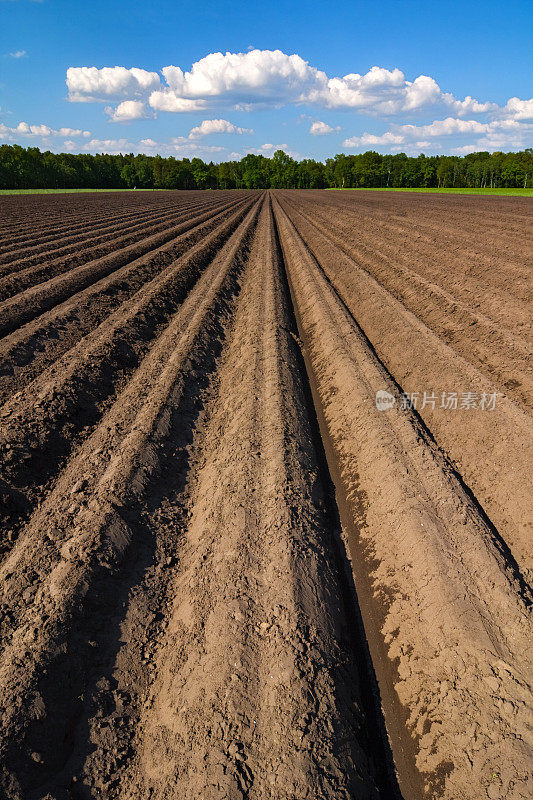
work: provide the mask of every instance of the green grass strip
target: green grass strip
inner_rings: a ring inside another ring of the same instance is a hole
[[[353,187],[355,188],[329,189],[327,191],[371,191],[394,192],[432,193],[455,194],[466,194],[492,196],[510,196],[533,197],[533,188],[522,189],[518,188],[409,188],[387,187],[386,188],[376,187],[367,188],[363,187]]]

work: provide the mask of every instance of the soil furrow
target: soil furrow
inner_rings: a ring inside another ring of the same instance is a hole
[[[57,196],[53,198],[42,196],[27,197],[21,207],[20,198],[4,196],[0,199],[4,220],[10,220],[7,224],[0,227],[0,234],[7,242],[18,242],[23,237],[29,239],[47,235],[60,236],[74,226],[81,229],[100,224],[105,221],[127,219],[158,208],[162,210],[169,209],[183,204],[206,201],[206,197],[231,197],[234,192],[220,192],[190,191],[186,193],[178,192],[168,192],[150,195],[139,202],[139,198],[133,192],[121,195],[113,193],[97,196],[89,194]],[[44,216],[38,212],[44,205],[49,209]],[[18,233],[13,237],[13,229],[16,224]]]
[[[450,458],[506,542],[530,582],[533,576],[530,543],[533,520],[533,499],[528,489],[529,477],[524,467],[533,461],[533,446],[530,417],[502,392],[498,394],[493,411],[459,407],[463,393],[470,392],[479,398],[492,396],[498,389],[497,381],[490,382],[425,324],[356,263],[347,257],[331,239],[295,216],[295,221],[306,242],[349,308],[353,311],[383,362],[406,394],[415,396],[419,412],[440,445]],[[457,409],[440,408],[443,393],[456,392],[458,399]],[[435,398],[423,407],[424,393]],[[510,369],[508,379],[517,374]]]
[[[337,204],[334,226],[322,205],[307,202],[297,204],[316,222],[320,222],[328,230],[333,230],[350,250],[350,254],[366,260],[377,267],[385,263],[392,268],[399,266],[414,278],[446,290],[449,294],[476,314],[490,315],[495,322],[523,335],[528,333],[522,328],[528,320],[528,299],[531,300],[530,261],[527,256],[527,239],[520,244],[513,240],[516,251],[509,255],[507,247],[499,253],[495,242],[483,252],[481,245],[486,246],[484,241],[458,228],[453,239],[446,240],[440,232],[428,237],[421,237],[419,220],[398,230],[386,222],[376,227],[374,217],[363,224],[356,212],[349,210],[348,204]],[[487,282],[487,273],[495,262],[499,265],[494,276]],[[446,252],[446,270],[442,269],[442,251]],[[401,250],[398,246],[399,242],[407,245]],[[523,260],[520,269],[518,263],[519,257]],[[466,272],[469,281],[463,280]]]
[[[92,215],[88,213],[81,213],[70,216],[62,214],[63,223],[58,225],[57,214],[54,222],[46,226],[40,226],[37,220],[32,224],[26,225],[19,220],[13,222],[3,229],[5,235],[0,235],[0,250],[2,254],[16,246],[28,246],[44,244],[69,234],[86,232],[103,224],[117,224],[121,222],[128,223],[143,214],[154,210],[152,205],[145,208],[131,209],[125,212],[112,213],[108,212]],[[170,210],[178,206],[179,202],[158,207],[160,211]],[[13,235],[13,225],[16,225],[17,234]]]
[[[504,249],[500,239],[489,246],[485,245],[485,236],[465,230],[465,223],[458,223],[456,236],[452,238],[435,233],[428,237],[420,236],[420,220],[413,215],[405,226],[405,230],[397,231],[387,223],[378,226],[374,217],[350,209],[350,204],[339,202],[334,210],[324,208],[322,204],[309,202],[310,197],[304,197],[297,205],[313,219],[335,232],[359,259],[363,258],[377,270],[377,274],[388,276],[388,266],[400,265],[420,279],[447,291],[452,297],[463,303],[475,313],[480,313],[517,336],[533,341],[532,331],[529,326],[528,302],[531,298],[529,245],[527,238],[518,242],[512,238]]]
[[[392,382],[279,205],[276,215],[309,358],[338,467],[339,485],[349,511],[347,526],[351,539],[355,582],[365,605],[364,615],[380,685],[391,687],[406,713],[406,728],[416,748],[416,766],[424,778],[424,796],[469,800],[494,796],[494,787],[501,798],[527,798],[531,791],[530,774],[526,766],[533,753],[527,738],[532,695],[528,680],[531,671],[527,651],[531,628],[523,592],[483,517],[415,415],[395,405],[387,412],[378,411],[373,401],[379,388],[397,394],[397,386]],[[397,737],[398,716],[393,703],[385,710],[394,752],[403,745]],[[359,581],[360,570],[370,575],[370,599],[366,598],[364,581]],[[400,774],[402,789],[407,798],[415,797]]]
[[[243,209],[196,244],[108,317],[97,327],[0,410],[2,425],[0,433],[0,469],[3,476],[0,551],[10,549],[19,529],[73,448],[86,438],[139,363],[206,266],[246,214]]]
[[[173,599],[164,636],[160,639],[152,668],[155,679],[145,702],[131,765],[116,773],[116,797],[150,796],[154,798],[293,797],[377,797],[376,767],[361,706],[359,679],[352,666],[346,639],[349,623],[343,615],[323,496],[308,420],[302,412],[303,394],[276,252],[270,210],[265,206],[251,253],[231,332],[219,371],[219,385],[207,408],[205,430],[197,447],[186,528],[173,581]],[[171,504],[165,508],[166,525],[171,524],[176,513]],[[177,518],[181,517],[182,498],[177,496]]]
[[[527,198],[506,198],[488,197],[484,198],[463,196],[459,197],[400,195],[365,193],[356,197],[343,193],[327,193],[327,198],[320,192],[313,196],[320,197],[321,203],[338,208],[356,206],[359,213],[366,212],[370,221],[385,225],[396,224],[399,230],[408,234],[416,220],[417,233],[421,234],[426,231],[429,236],[446,236],[453,242],[457,236],[481,236],[480,247],[500,246],[503,239],[514,240],[521,239],[521,244],[526,244],[527,232],[531,225],[531,220]],[[508,209],[512,214],[511,220],[506,218]],[[312,192],[305,192],[306,197],[312,197]]]
[[[236,225],[239,214],[245,213],[246,206],[235,214],[230,210],[217,218],[211,218],[164,246],[118,269],[24,326],[0,341],[0,401],[4,401],[25,386],[84,336],[96,327],[123,302],[135,294],[141,287],[167,268],[182,253],[193,246],[225,220]]]
[[[326,238],[352,261],[355,270],[362,270],[421,320],[451,347],[493,381],[498,380],[502,389],[509,392],[520,403],[533,411],[533,376],[530,364],[533,358],[533,345],[518,336],[517,332],[504,330],[491,319],[481,312],[456,299],[438,285],[419,277],[400,263],[387,259],[379,249],[374,247],[371,254],[365,246],[347,244],[348,235],[340,235],[333,226],[317,222],[316,218],[291,205],[293,218],[301,218]],[[520,304],[513,303],[517,318],[522,314],[524,322],[530,318],[530,304],[524,302],[520,310]]]
[[[124,271],[147,261],[165,265],[182,252],[184,247],[190,243],[190,239],[204,234],[206,229],[217,225],[220,219],[230,216],[234,211],[234,207],[218,214],[206,214],[177,226],[171,233],[158,234],[138,245],[134,245],[118,253],[113,253],[94,262],[80,267],[25,292],[0,305],[0,330],[4,328],[6,332],[2,344],[8,341],[7,331],[12,331],[16,338],[19,333],[30,328],[20,328],[27,322],[34,323],[38,329],[41,324],[40,317],[44,317],[49,310],[55,311],[60,304],[73,299],[77,303],[79,295],[83,297],[84,293],[94,291],[95,287],[109,287],[102,279],[110,278],[112,282],[117,276],[122,276]],[[244,205],[237,204],[238,208],[246,208],[252,201]]]
[[[531,649],[533,507],[529,485],[533,456],[530,404],[533,394],[529,315],[531,202],[521,198],[484,198],[349,192],[241,191],[136,192],[0,198],[0,571],[0,797],[12,800],[525,800],[531,796],[533,669]]]
[[[116,220],[103,219],[101,223],[90,227],[82,232],[77,231],[71,225],[62,236],[55,235],[48,237],[39,236],[36,244],[26,246],[22,248],[12,249],[8,252],[0,252],[0,262],[3,266],[1,274],[5,274],[5,265],[15,261],[15,269],[19,270],[21,262],[26,266],[32,265],[39,257],[54,258],[64,252],[68,252],[68,246],[84,244],[100,239],[116,232],[133,232],[142,225],[154,224],[176,215],[191,212],[204,206],[214,205],[212,200],[202,203],[184,204],[177,207],[139,212],[127,219],[122,217]]]
[[[181,403],[188,402],[199,380],[198,369],[217,345],[221,321],[231,297],[239,290],[238,277],[243,268],[244,248],[255,224],[258,211],[256,203],[206,271],[92,436],[87,440],[29,524],[2,569],[4,618],[11,618],[12,630],[4,640],[0,669],[4,690],[1,701],[4,726],[0,738],[4,791],[9,798],[44,796],[41,788],[58,773],[66,769],[76,726],[82,722],[86,687],[94,629],[102,633],[99,616],[107,614],[114,584],[121,588],[121,568],[133,551],[138,515],[150,486],[159,476],[171,428],[181,416],[173,417]],[[36,702],[42,710],[34,718],[29,710]],[[69,684],[62,684],[62,676],[69,675]],[[28,593],[34,602],[28,608]]]
[[[38,258],[36,266],[23,267],[18,271],[12,271],[0,280],[0,301],[6,300],[22,292],[59,275],[63,275],[78,267],[101,258],[110,253],[114,254],[125,249],[130,245],[139,244],[161,231],[171,230],[184,221],[188,221],[200,216],[203,207],[198,206],[191,215],[187,212],[173,214],[171,219],[156,225],[142,225],[136,235],[108,239],[103,236],[101,246],[81,251],[78,245],[66,249],[77,254],[73,256],[68,254],[66,259],[62,257],[57,259],[48,253]],[[221,204],[208,206],[207,218],[215,217],[216,215],[232,208],[232,204]]]

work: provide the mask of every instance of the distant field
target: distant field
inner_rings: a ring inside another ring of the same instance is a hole
[[[45,194],[85,193],[106,192],[120,192],[139,191],[143,192],[164,191],[166,190],[142,189],[133,190],[131,189],[96,189],[87,188],[83,189],[0,189],[0,195],[16,195]]]
[[[330,189],[327,191],[363,191],[404,192],[431,193],[458,194],[486,195],[495,196],[520,196],[529,197],[533,196],[533,188],[526,189],[510,188],[483,189],[479,188],[395,188],[391,187],[387,188],[358,188]]]
[[[363,188],[329,189],[326,191],[368,191],[433,193],[456,194],[488,195],[493,196],[514,196],[533,197],[533,189],[505,189],[449,188]],[[0,195],[60,194],[71,193],[119,192],[135,191],[130,189],[1,189]],[[137,192],[167,191],[163,189],[136,189]]]

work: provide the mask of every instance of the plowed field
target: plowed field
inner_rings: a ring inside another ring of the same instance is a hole
[[[531,611],[533,499],[532,202],[527,199],[373,193],[219,191],[12,197],[0,198],[0,796],[9,800],[379,800],[527,800],[533,795],[533,759]]]

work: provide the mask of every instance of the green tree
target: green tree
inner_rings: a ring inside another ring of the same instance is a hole
[[[249,154],[239,161],[206,164],[200,157],[195,159],[126,154],[84,154],[42,152],[37,148],[0,144],[0,188],[157,188],[174,189],[293,188],[304,189],[366,187],[531,187],[533,183],[533,149],[512,153],[482,151],[464,156],[426,156],[408,157],[405,153],[382,155],[374,151],[356,154],[338,154],[324,163],[310,159],[297,161],[282,150],[276,151],[271,159],[259,154]]]

